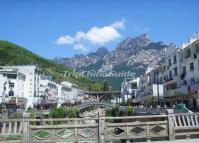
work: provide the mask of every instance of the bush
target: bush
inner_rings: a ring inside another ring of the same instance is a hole
[[[153,96],[150,96],[146,98],[146,103],[149,105],[156,106],[158,101],[157,102],[157,97]]]
[[[133,107],[132,106],[128,106],[127,113],[128,116],[132,116],[134,112]]]
[[[31,111],[30,114],[30,118],[33,119],[35,118],[35,112]]]
[[[78,117],[78,109],[75,107],[67,108],[62,107],[58,108],[54,108],[51,112],[50,115],[51,113],[52,118],[66,118],[66,117],[70,118],[74,118]]]
[[[61,107],[59,108],[54,108],[51,112],[52,119],[53,118],[62,118],[66,117],[66,108]]]
[[[73,107],[69,109],[68,114],[67,113],[68,118],[74,118],[78,117],[78,109],[75,107]]]
[[[115,104],[112,110],[112,115],[115,116],[119,116],[120,106],[119,104]]]
[[[106,116],[111,117],[112,115],[112,110],[106,110]]]

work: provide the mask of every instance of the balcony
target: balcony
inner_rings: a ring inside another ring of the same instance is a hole
[[[174,81],[173,77],[168,77],[170,78],[165,79],[165,83]]]
[[[199,83],[195,83],[195,84],[188,86],[190,87],[189,90],[191,92],[195,92],[199,90]]]
[[[187,87],[183,87],[185,86],[175,89],[171,89],[167,91],[164,92],[164,96],[166,97],[179,96],[184,96],[188,94],[188,90]]]

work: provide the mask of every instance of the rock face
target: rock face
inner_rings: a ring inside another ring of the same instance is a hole
[[[110,71],[110,70],[119,72],[122,71],[129,71],[133,72],[138,76],[144,73],[148,65],[153,65],[158,63],[164,55],[165,53],[165,48],[167,48],[167,45],[163,44],[163,42],[153,42],[149,37],[147,34],[143,34],[139,36],[134,38],[129,37],[119,43],[114,50],[109,52],[105,47],[102,47],[98,49],[95,53],[90,53],[86,55],[75,55],[74,57],[70,58],[58,58],[60,57],[53,59],[58,63],[60,63],[73,68],[77,70],[96,71],[105,72]]]
[[[104,58],[104,55],[106,55],[110,52],[104,47],[99,48],[95,53],[90,53],[86,55],[81,55],[83,54],[77,55],[73,56],[75,57],[69,58],[63,58],[57,57],[53,60],[56,62],[60,64],[63,64],[70,67],[75,69],[79,69],[83,67],[86,67],[92,64],[95,64]]]

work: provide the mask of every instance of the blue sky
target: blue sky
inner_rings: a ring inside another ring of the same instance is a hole
[[[97,47],[105,46],[110,50],[114,49],[117,43],[128,36],[133,37],[143,33],[148,33],[153,41],[163,41],[167,43],[175,42],[177,45],[187,41],[190,36],[199,31],[199,0],[0,0],[0,39],[10,41],[20,45],[38,54],[47,58],[53,58],[57,56],[66,57],[70,57],[76,54],[87,53],[91,51],[95,51]]]

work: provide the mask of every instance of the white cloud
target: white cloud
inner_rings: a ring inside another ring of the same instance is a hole
[[[110,42],[116,40],[116,39],[121,37],[121,34],[114,28],[110,26],[105,26],[101,28],[96,27],[92,27],[87,33],[86,32],[84,38],[89,41],[95,44],[97,44],[102,45]]]
[[[86,34],[84,32],[80,31],[78,32],[77,32],[74,38],[76,41],[79,41],[83,39],[86,39]]]
[[[103,45],[111,42],[114,41],[119,38],[122,37],[121,33],[118,31],[121,29],[125,30],[125,19],[123,18],[122,20],[116,21],[109,25],[101,27],[94,26],[90,28],[87,32],[79,31],[75,33],[75,36],[66,35],[59,38],[58,39],[56,43],[60,45],[63,44],[72,44],[74,49],[85,51],[88,50],[87,45],[86,47],[85,43],[90,44]]]
[[[73,37],[72,37],[68,35],[64,35],[66,36],[61,36],[61,37],[57,39],[56,43],[59,45],[68,44],[73,44],[74,42],[74,41]]]
[[[122,20],[116,21],[115,22],[111,24],[111,26],[117,29],[125,29],[125,22],[126,22],[125,18],[120,19]]]
[[[79,50],[85,51],[89,51],[89,48],[88,48],[84,45],[80,43],[76,44],[73,46],[74,49]]]

